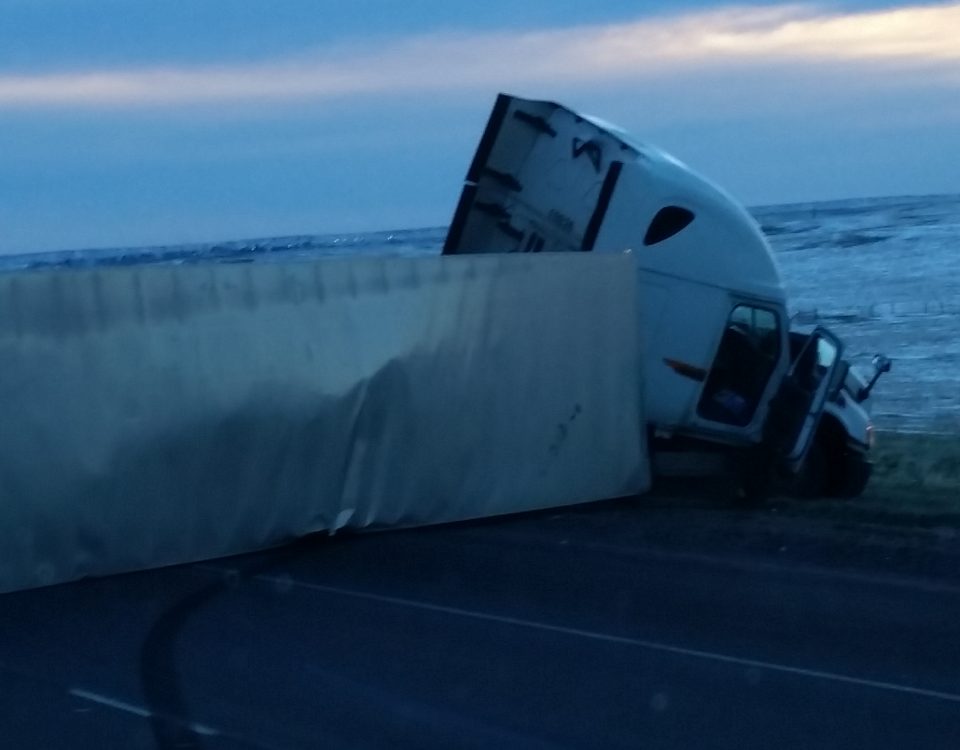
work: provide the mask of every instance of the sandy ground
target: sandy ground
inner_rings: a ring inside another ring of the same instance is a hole
[[[874,458],[875,469],[872,484],[875,491],[885,491],[893,489],[910,490],[922,494],[952,498],[960,504],[960,435],[882,432],[878,437]]]
[[[823,566],[834,570],[851,569],[956,581],[960,579],[960,436],[881,433],[874,452],[874,474],[863,496],[852,499],[800,499],[778,495],[759,506],[745,507],[735,500],[731,491],[719,490],[715,482],[693,480],[659,484],[650,495],[628,501],[614,501],[607,511],[617,513],[617,503],[623,503],[623,527],[631,529],[624,543],[639,543],[674,549],[728,550],[806,565]],[[639,521],[631,511],[632,503],[644,504],[646,511]]]

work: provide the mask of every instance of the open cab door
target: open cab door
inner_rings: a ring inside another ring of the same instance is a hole
[[[840,385],[843,374],[842,363],[842,342],[826,328],[817,327],[811,334],[798,355],[794,360],[777,397],[771,407],[765,436],[781,447],[782,467],[794,474],[800,469],[813,441],[817,426],[827,400]]]

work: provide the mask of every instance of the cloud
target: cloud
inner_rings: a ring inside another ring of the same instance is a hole
[[[608,25],[571,27],[531,32],[451,33],[384,42],[377,47],[359,45],[334,47],[314,54],[247,65],[76,71],[30,75],[0,75],[0,108],[26,108],[40,106],[95,107],[129,107],[306,100],[394,93],[410,95],[546,84],[583,85],[656,78],[679,73],[744,66],[771,65],[861,64],[898,70],[918,68],[940,72],[940,80],[955,86],[960,75],[960,2],[853,13],[830,11],[809,5],[750,8],[735,7]]]

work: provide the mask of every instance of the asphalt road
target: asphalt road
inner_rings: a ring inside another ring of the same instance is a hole
[[[313,539],[273,552],[0,596],[0,737],[7,748],[620,747],[641,748],[960,748],[960,579],[899,570],[888,553],[866,544],[858,565],[850,565],[851,536],[813,549],[794,519],[765,516],[759,521],[734,512],[636,507],[624,502],[476,524],[359,536]]]

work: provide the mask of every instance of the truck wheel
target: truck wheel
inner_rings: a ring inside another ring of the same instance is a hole
[[[835,487],[835,495],[844,498],[854,498],[860,496],[864,491],[869,482],[872,471],[872,464],[865,456],[849,450],[844,457],[842,468]]]
[[[794,493],[797,497],[811,499],[823,497],[828,494],[828,480],[829,474],[826,453],[820,440],[815,440],[811,446],[801,468],[794,481]]]

